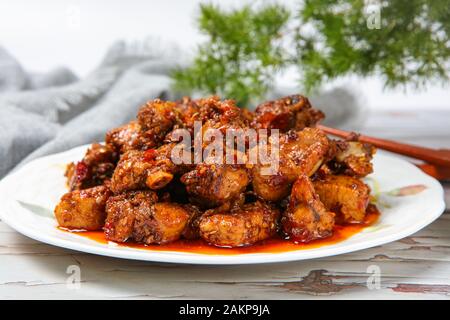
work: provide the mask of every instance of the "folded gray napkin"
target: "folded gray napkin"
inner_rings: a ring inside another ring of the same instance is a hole
[[[103,141],[105,132],[128,121],[135,116],[138,108],[147,100],[168,95],[170,85],[169,72],[179,60],[172,55],[164,55],[154,50],[136,53],[123,42],[118,42],[109,50],[100,66],[85,78],[80,80],[66,68],[59,68],[48,73],[38,75],[26,72],[13,57],[0,47],[0,135],[2,139],[0,146],[0,178],[7,174],[13,168],[41,156],[65,150],[94,141]]]
[[[105,132],[134,118],[140,105],[150,99],[161,97],[173,99],[178,97],[170,91],[170,70],[177,65],[183,65],[187,61],[175,46],[164,46],[155,41],[153,45],[147,41],[146,50],[132,48],[124,42],[118,42],[112,46],[99,66],[84,79],[79,79],[68,68],[58,68],[45,74],[37,74],[26,71],[4,48],[0,47],[0,136],[2,140],[0,144],[0,179],[14,168],[40,156],[63,151],[77,146],[95,141],[103,141]],[[339,127],[352,128],[360,124],[365,114],[354,94],[346,89],[337,89],[311,98],[314,105],[326,112],[328,123]],[[275,97],[296,93],[294,88],[278,88],[269,95]]]

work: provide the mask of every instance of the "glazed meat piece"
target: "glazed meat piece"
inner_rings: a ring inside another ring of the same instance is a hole
[[[136,211],[136,216],[133,231],[133,239],[138,242],[142,242],[148,244],[162,244],[172,242],[179,239],[189,222],[192,212],[183,205],[175,203],[161,202],[150,206],[149,210],[140,210]]]
[[[178,144],[174,143],[169,143],[161,146],[157,149],[150,149],[145,152],[146,161],[151,161],[153,167],[149,170],[147,174],[146,185],[151,189],[157,190],[163,188],[171,182],[175,174],[182,174],[188,171],[192,166],[188,164],[180,163],[182,164],[176,165],[172,160],[172,152],[173,148]]]
[[[94,143],[87,151],[83,159],[76,163],[72,163],[68,165],[65,175],[67,178],[67,183],[70,190],[77,190],[84,189],[103,184],[105,181],[110,179],[112,175],[118,159],[118,154],[111,147],[96,143]]]
[[[329,164],[330,169],[337,174],[343,174],[360,178],[364,177],[373,172],[373,167],[371,161],[376,150],[372,145],[355,141],[338,141],[336,144],[336,152],[335,157]]]
[[[110,197],[106,206],[107,217],[105,225],[105,234],[107,239],[118,242],[124,242],[130,239],[147,244],[162,244],[174,241],[180,238],[187,228],[193,215],[197,213],[196,209],[192,206],[166,202],[157,202],[158,198],[155,192],[148,191],[133,191]]]
[[[201,149],[204,149],[209,145],[212,139],[206,135],[214,132],[208,132],[209,129],[214,129],[219,131],[225,139],[227,134],[234,134],[238,136],[245,136],[245,131],[248,127],[251,112],[240,109],[233,100],[220,100],[216,95],[209,98],[194,100],[186,98],[178,102],[174,109],[176,114],[177,122],[173,129],[183,128],[188,130],[193,138],[202,139]],[[175,130],[166,135],[164,142],[177,142],[174,136]],[[199,123],[199,127],[196,132],[194,129],[195,122]]]
[[[171,161],[171,150],[175,144],[166,144],[156,149],[149,149],[145,151],[131,150],[122,155],[112,177],[111,184],[111,189],[114,193],[118,193],[126,191],[143,189],[147,187],[153,190],[161,189],[168,184],[172,180],[175,173],[185,170],[185,167],[181,165],[177,166]]]
[[[107,216],[104,229],[106,238],[109,240],[119,242],[124,242],[131,238],[133,232],[136,219],[136,215],[140,212],[150,212],[152,207],[158,200],[158,198],[155,192],[147,190],[148,191],[134,191],[113,196],[109,198],[106,204],[106,210]]]
[[[202,123],[201,133],[204,137],[203,141],[203,148],[209,144],[209,140],[205,138],[205,134],[208,129],[217,129],[222,133],[225,139],[227,133],[230,134],[238,132],[237,130],[248,128],[248,123],[247,118],[239,107],[235,103],[233,100],[225,100],[221,101],[217,96],[205,99],[200,99],[196,101],[200,108],[200,120]]]
[[[248,125],[247,118],[243,113],[242,109],[237,106],[236,105],[234,100],[220,100],[220,98],[216,96],[207,98],[195,100],[199,107],[200,119],[202,122],[207,124],[207,127],[212,127],[222,129],[224,126],[229,127],[242,128]]]
[[[181,178],[181,182],[185,185],[191,201],[205,208],[209,208],[225,204],[238,198],[246,188],[250,181],[250,178],[246,168],[242,165],[214,164],[209,164],[204,163],[197,165],[195,169],[185,174]]]
[[[145,139],[141,133],[141,128],[140,124],[136,121],[132,121],[127,124],[111,130],[107,132],[105,140],[106,144],[121,154],[126,152],[130,150],[135,150],[146,149],[155,144],[151,141],[145,141]]]
[[[290,201],[288,207],[281,220],[282,222],[283,230],[291,240],[298,242],[308,242],[312,240],[328,237],[332,235],[334,224],[334,213],[328,211],[324,205],[320,200],[310,180],[307,176],[302,175],[297,180],[293,186]]]
[[[110,195],[109,189],[105,186],[98,186],[92,188],[81,190],[74,190],[63,195],[59,203],[56,207],[54,212],[59,226],[71,229],[100,230],[104,225],[106,216],[105,209],[105,205]]]
[[[181,128],[185,128],[189,130],[193,134],[194,122],[197,121],[201,121],[200,108],[196,101],[188,97],[183,97],[182,99],[176,102],[175,109],[177,118],[177,122],[176,126]]]
[[[148,102],[143,106],[140,109],[137,116],[139,125],[141,126],[141,136],[146,142],[146,148],[153,148],[159,146],[163,141],[167,133],[169,133],[177,122],[177,116],[175,108],[176,103],[168,101],[163,101],[159,99],[157,99]]]
[[[217,161],[209,161],[209,159],[214,157],[214,150],[205,149],[210,146],[208,139],[204,138],[202,145],[202,151],[204,156],[203,163],[199,164],[192,170],[181,177],[181,182],[184,184],[192,202],[205,208],[209,208],[222,205],[237,198],[245,189],[250,182],[250,178],[247,170],[244,165],[230,164],[226,164],[225,154],[217,156],[223,159],[218,164]],[[195,100],[199,108],[199,117],[203,124],[199,134],[204,134],[209,129],[216,129],[223,133],[223,137],[234,130],[241,129],[246,127],[246,120],[240,108],[235,105],[234,101],[230,100],[221,101],[218,97],[211,97],[211,98]],[[223,142],[223,149],[226,149],[225,139]],[[237,155],[232,159],[238,159]]]
[[[261,201],[246,204],[242,207],[235,207],[228,211],[223,212],[221,209],[212,209],[208,211],[201,217],[199,226],[200,230],[200,235],[204,240],[213,245],[221,247],[234,247],[250,245],[262,240],[269,238],[276,234],[278,227],[279,210],[272,206]]]
[[[319,179],[313,183],[316,191],[326,208],[336,214],[336,223],[349,223],[362,222],[364,219],[369,201],[370,188],[365,183],[353,177],[347,176],[340,176],[330,175]]]
[[[254,119],[255,115],[254,112],[249,110],[245,108],[246,109],[241,109],[242,115],[243,120],[244,118],[244,122],[250,126],[250,125]]]
[[[153,159],[148,160],[146,156],[146,151],[131,150],[122,155],[112,177],[111,184],[111,190],[115,193],[119,193],[132,190],[142,189],[146,187],[146,180],[150,169],[153,168]]]
[[[251,126],[258,129],[278,129],[283,132],[286,132],[292,129],[297,130],[301,130],[307,127],[311,127],[324,118],[324,114],[320,111],[312,108],[307,98],[300,95],[291,95],[277,100],[269,101],[260,104],[256,109],[254,119]]]
[[[182,237],[190,240],[197,239],[200,237],[200,233],[199,226],[200,220],[204,212],[197,207],[197,206],[191,204],[187,204],[183,207],[189,212],[190,217],[182,233]]]
[[[292,184],[299,176],[303,175],[310,176],[315,173],[322,163],[329,147],[329,142],[327,137],[321,130],[314,128],[306,128],[300,132],[290,131],[286,134],[280,135],[279,148],[279,166],[277,171],[272,174],[265,174],[260,170],[271,166],[267,164],[259,164],[253,167],[252,171],[253,179],[253,188],[257,195],[266,200],[273,201],[281,200],[289,194]]]

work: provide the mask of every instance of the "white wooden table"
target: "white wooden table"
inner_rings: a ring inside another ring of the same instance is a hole
[[[102,257],[58,248],[37,242],[19,234],[0,221],[0,299],[54,298],[65,299],[112,299],[125,298],[148,299],[180,299],[184,298],[199,299],[312,299],[323,298],[344,299],[348,298],[401,299],[450,299],[450,184],[445,184],[447,211],[436,221],[418,233],[393,243],[349,254],[314,260],[276,264],[239,266],[193,266],[142,262]],[[389,112],[372,114],[363,131],[368,134],[429,146],[450,148],[450,112],[436,112],[428,110],[421,112]],[[381,270],[380,288],[369,290],[366,284],[369,276],[368,267],[374,265]],[[67,284],[68,279],[67,268],[74,265],[79,266],[81,271],[81,282],[79,287]]]

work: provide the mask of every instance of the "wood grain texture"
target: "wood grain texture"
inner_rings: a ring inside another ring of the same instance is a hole
[[[348,254],[314,260],[276,264],[241,266],[198,266],[151,263],[102,257],[63,249],[43,244],[20,235],[0,221],[0,298],[5,299],[57,298],[62,299],[215,299],[362,299],[450,299],[450,183],[445,183],[447,211],[438,220],[414,235],[389,244]],[[430,112],[426,114],[385,112],[374,114],[362,130],[366,134],[400,140],[432,147],[450,147],[450,130],[447,125],[450,113]],[[68,277],[67,268],[72,265],[80,266],[81,281],[79,289],[67,285]],[[370,266],[377,266],[381,273],[380,289],[370,290],[366,284],[371,274],[367,272]]]

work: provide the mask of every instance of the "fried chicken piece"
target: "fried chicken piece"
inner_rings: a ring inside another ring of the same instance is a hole
[[[111,130],[107,132],[105,140],[107,145],[111,147],[119,153],[121,154],[126,152],[130,150],[135,150],[146,149],[155,144],[151,141],[146,141],[141,132],[141,125],[136,121],[132,121],[127,124]]]
[[[245,108],[240,110],[242,110],[242,116],[245,122],[249,125],[251,124],[255,117],[255,113]]]
[[[329,142],[327,137],[321,130],[314,128],[306,128],[301,131],[291,131],[280,136],[279,147],[279,163],[278,170],[272,174],[263,174],[262,169],[270,167],[270,164],[259,164],[254,166],[252,170],[253,180],[253,188],[257,195],[266,200],[272,201],[276,201],[280,200],[288,195],[292,185],[299,176],[303,175],[310,176],[315,173],[322,163],[329,147]]]
[[[145,140],[146,148],[151,148],[158,147],[163,141],[167,133],[169,133],[177,122],[176,103],[168,101],[163,101],[159,99],[156,99],[148,102],[143,106],[140,109],[137,116],[139,125],[141,126],[141,139]]]
[[[327,209],[335,213],[337,223],[353,223],[362,222],[364,219],[369,201],[370,188],[364,183],[358,179],[348,176],[343,176],[329,175],[314,181],[314,187],[321,200]]]
[[[324,114],[320,111],[312,108],[307,98],[300,95],[291,95],[277,100],[269,101],[262,103],[256,107],[254,119],[252,122],[252,127],[259,129],[278,129],[282,132],[286,132],[292,129],[297,130],[301,130],[307,127],[313,127],[318,122],[324,118]]]
[[[249,114],[236,106],[234,100],[220,100],[218,96],[214,96],[209,98],[194,100],[186,98],[178,102],[175,108],[178,122],[174,129],[182,128],[186,129],[191,133],[191,137],[202,141],[201,145],[202,151],[210,145],[213,141],[215,142],[216,133],[221,134],[224,139],[227,135],[234,134],[237,142],[238,137],[243,137],[245,144],[247,141],[247,134]],[[178,130],[175,130],[166,135],[165,142],[178,142],[180,138],[173,135]],[[195,122],[199,123],[200,127],[194,130]],[[223,143],[226,144],[225,138]]]
[[[329,164],[330,169],[336,174],[342,174],[360,178],[364,177],[373,172],[373,167],[371,161],[376,151],[376,148],[369,144],[356,141],[339,141],[335,142],[336,148],[336,153],[334,159],[331,160]]]
[[[200,119],[203,123],[209,123],[208,127],[213,127],[221,129],[225,126],[230,126],[242,128],[248,125],[247,117],[243,112],[241,108],[236,105],[234,100],[220,100],[220,98],[216,96],[213,96],[208,98],[195,100],[199,107]]]
[[[87,151],[83,159],[76,163],[70,163],[67,167],[65,174],[67,178],[67,183],[70,190],[78,190],[100,185],[111,178],[118,159],[118,154],[110,146],[94,143]]]
[[[180,128],[184,128],[189,130],[192,135],[194,127],[194,121],[201,121],[201,117],[200,108],[196,100],[192,100],[190,97],[183,97],[181,100],[177,101],[175,107],[177,119],[177,123],[176,126]]]
[[[174,241],[180,238],[182,234],[189,236],[194,237],[196,230],[194,224],[188,226],[200,211],[195,206],[166,202],[158,202],[158,198],[155,192],[147,190],[145,191],[135,191],[127,192],[111,197],[108,201],[106,207],[107,217],[105,225],[105,234],[107,239],[118,242],[124,242],[130,239],[143,243],[150,244],[162,244]]]
[[[175,203],[162,202],[152,205],[149,209],[151,210],[142,210],[136,211],[136,218],[133,230],[133,239],[138,242],[142,242],[148,244],[165,244],[179,239],[189,222],[192,213],[183,205]]]
[[[201,217],[199,226],[200,230],[200,235],[204,240],[213,245],[221,247],[234,247],[250,245],[271,237],[276,234],[278,227],[278,220],[280,213],[278,209],[262,201],[245,204],[242,208],[236,206],[229,211],[224,212],[220,209],[212,209],[208,211]]]
[[[141,212],[147,212],[151,211],[151,208],[158,200],[156,193],[152,191],[147,190],[145,191],[134,191],[120,194],[109,198],[106,204],[106,210],[107,216],[104,229],[106,238],[109,240],[119,242],[124,242],[131,238],[133,232],[137,214]]]
[[[146,151],[131,150],[122,155],[112,177],[111,184],[111,190],[115,193],[119,193],[132,190],[137,190],[145,188],[148,171],[153,167],[152,159],[148,159],[146,156]]]
[[[208,158],[215,158],[214,149],[209,149],[211,143],[207,139],[203,139],[202,150],[203,155],[207,154],[205,159],[192,170],[181,177],[181,182],[186,185],[186,189],[193,203],[197,204],[205,208],[209,208],[222,205],[239,197],[251,180],[248,173],[244,165],[232,164],[226,164],[226,152],[217,156],[222,157],[222,161],[209,161]],[[240,108],[235,105],[234,101],[230,100],[221,101],[218,97],[211,97],[211,98],[195,100],[199,108],[199,116],[203,124],[199,134],[205,134],[209,129],[218,130],[222,133],[224,138],[234,130],[245,128],[247,124]],[[223,140],[223,150],[227,147],[225,139]],[[234,155],[233,160],[237,159],[239,155]]]
[[[196,206],[191,204],[187,204],[183,207],[189,212],[190,216],[189,219],[182,233],[182,237],[189,240],[192,240],[200,238],[200,233],[199,226],[200,220],[204,213],[204,211],[200,210],[201,209]]]
[[[181,182],[185,185],[191,201],[205,208],[209,208],[225,204],[227,202],[232,201],[238,198],[246,188],[250,181],[250,178],[247,169],[241,165],[213,164],[201,163],[196,166],[195,169],[185,174],[181,178]]]
[[[98,230],[102,228],[104,224],[106,216],[105,207],[107,200],[111,194],[109,189],[105,186],[97,186],[92,188],[81,190],[74,190],[63,195],[59,203],[56,207],[54,212],[59,226],[71,229]]]
[[[306,175],[301,175],[294,184],[292,189],[290,201],[288,207],[281,220],[284,232],[288,235],[289,238],[296,242],[308,242],[312,240],[328,237],[332,235],[334,224],[334,213],[327,210],[315,191],[312,183]]]
[[[172,159],[172,150],[176,145],[176,143],[169,143],[161,146],[157,150],[150,149],[145,152],[146,161],[151,161],[153,166],[147,173],[146,184],[148,188],[155,190],[163,188],[171,182],[175,174],[182,174],[192,167],[188,164],[183,164],[175,165]]]
[[[221,101],[218,97],[214,96],[206,99],[200,99],[196,101],[200,108],[198,120],[202,122],[202,126],[201,131],[197,134],[202,134],[203,138],[203,142],[202,147],[205,148],[209,143],[208,139],[205,138],[205,135],[209,129],[217,129],[223,136],[225,138],[227,134],[234,134],[239,135],[244,129],[248,128],[248,119],[241,109],[237,106],[233,100],[225,100]]]
[[[147,187],[153,190],[161,189],[172,181],[174,174],[188,170],[182,165],[175,165],[171,159],[171,151],[176,143],[163,145],[157,149],[149,149],[145,151],[131,150],[122,155],[112,177],[111,184],[111,189],[114,193],[118,193],[126,191],[143,189]]]

